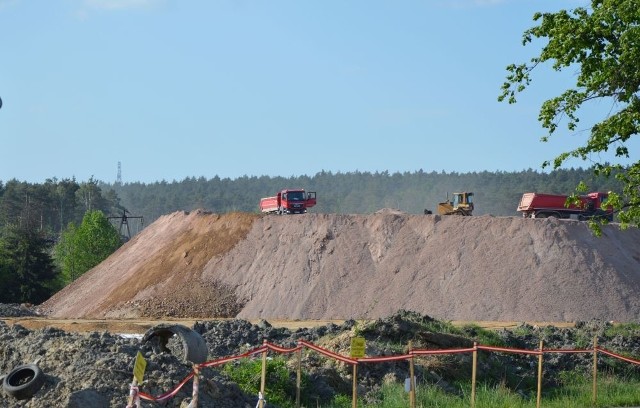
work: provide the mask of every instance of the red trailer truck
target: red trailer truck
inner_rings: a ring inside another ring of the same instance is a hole
[[[580,202],[576,204],[565,205],[568,197],[567,195],[561,195],[538,193],[524,193],[519,204],[517,211],[522,212],[524,218],[546,218],[550,217],[561,218],[568,218],[582,220],[594,218],[603,218],[609,221],[613,221],[613,212],[611,207],[607,207],[603,208],[602,203],[608,198],[608,193],[598,192],[593,192],[585,195],[579,196]]]
[[[259,206],[262,213],[292,214],[301,213],[306,213],[307,209],[316,205],[316,192],[307,192],[303,189],[285,189],[278,192],[276,196],[261,198]]]

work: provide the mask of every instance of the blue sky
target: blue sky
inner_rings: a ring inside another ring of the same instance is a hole
[[[180,181],[187,177],[294,176],[330,172],[509,171],[540,169],[543,161],[584,142],[585,133],[561,133],[549,143],[539,142],[544,132],[537,120],[540,103],[572,85],[570,73],[562,76],[542,69],[516,105],[496,102],[509,63],[527,61],[536,53],[536,46],[521,46],[522,32],[534,24],[532,17],[535,11],[556,11],[586,4],[578,0],[347,0],[297,1],[271,0],[0,0],[0,172],[0,180],[43,182],[46,178],[115,181],[120,161],[123,182]]]

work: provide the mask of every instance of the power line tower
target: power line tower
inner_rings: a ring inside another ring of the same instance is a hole
[[[116,185],[122,185],[121,168],[121,163],[122,162],[118,161],[117,166],[117,174]]]
[[[142,216],[127,216],[128,211],[124,208],[121,216],[112,216],[106,217],[110,220],[115,219],[120,219],[119,232],[121,237],[127,241],[131,239],[131,233],[129,225],[129,219],[139,219],[140,227],[141,230],[144,223]],[[123,229],[126,225],[126,235],[123,234]]]

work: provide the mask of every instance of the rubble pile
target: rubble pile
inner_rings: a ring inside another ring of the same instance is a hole
[[[37,316],[41,314],[31,305],[25,304],[19,304],[15,303],[11,304],[4,304],[0,303],[0,316],[7,317],[22,317]]]
[[[51,328],[30,331],[17,324],[10,326],[0,321],[0,377],[18,366],[36,362],[44,374],[44,383],[30,400],[20,401],[4,392],[0,393],[0,406],[11,408],[23,407],[40,408],[56,406],[73,407],[124,407],[127,402],[136,354],[139,350],[146,360],[145,382],[139,390],[156,397],[172,390],[192,371],[191,363],[181,360],[179,352],[161,353],[154,351],[150,344],[141,342],[141,336],[126,336],[107,332],[73,333]],[[365,323],[350,320],[345,323],[293,330],[274,327],[265,320],[255,324],[239,319],[197,322],[192,329],[206,341],[209,361],[224,357],[238,355],[260,346],[264,340],[285,347],[293,347],[302,339],[348,357],[350,338],[355,335],[365,337],[367,355],[375,356],[402,354],[409,340],[416,348],[443,349],[467,346],[474,341],[482,342],[479,328],[467,325],[455,332],[445,323],[411,312],[401,311],[392,316]],[[539,327],[523,324],[513,329],[494,331],[494,341],[505,347],[537,349],[542,339],[547,349],[576,348],[590,348],[595,335],[601,347],[636,358],[640,355],[640,330],[613,331],[611,323],[592,321],[576,324],[576,328]],[[530,356],[507,353],[480,352],[478,377],[480,381],[500,381],[526,394],[534,390],[536,371]],[[309,391],[320,404],[329,402],[338,393],[350,394],[350,367],[311,350],[303,352],[303,370],[312,385]],[[436,384],[449,392],[460,392],[452,383],[470,380],[471,354],[457,354],[419,358],[416,363],[418,384]],[[198,407],[254,408],[258,395],[249,395],[225,377],[219,369],[203,368]],[[380,385],[386,381],[403,382],[408,372],[408,361],[362,364],[358,367],[359,393],[364,401],[374,402]],[[553,385],[557,372],[567,370],[580,370],[588,373],[592,364],[591,354],[563,355],[545,357],[544,383]],[[192,384],[190,380],[165,406],[172,407],[186,406],[191,396]],[[625,374],[637,369],[625,364]],[[143,406],[153,406],[151,402],[143,402]]]

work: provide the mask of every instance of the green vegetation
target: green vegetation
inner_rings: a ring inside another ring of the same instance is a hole
[[[479,326],[475,324],[466,324],[460,328],[462,335],[473,338],[477,343],[488,346],[504,347],[506,345],[503,340],[498,334],[495,330],[484,329]]]
[[[296,383],[296,372],[291,370],[287,365],[288,359],[282,356],[277,357],[268,359],[266,373],[266,381],[269,387],[265,391],[264,397],[267,402],[267,406],[276,405],[284,408],[295,407]],[[239,360],[224,366],[222,372],[231,380],[238,384],[241,389],[248,394],[257,396],[260,389],[262,366],[262,361],[260,358]],[[301,400],[306,406],[310,406],[313,395],[309,388],[309,381],[307,376],[303,373],[301,380]]]
[[[422,171],[399,173],[380,172],[318,173],[312,176],[270,177],[241,177],[236,179],[204,178],[191,178],[171,182],[110,184],[93,180],[81,184],[73,180],[48,180],[43,184],[34,184],[10,180],[4,186],[0,180],[0,226],[28,219],[33,227],[60,234],[71,221],[79,225],[86,210],[100,210],[107,216],[121,216],[125,208],[132,215],[144,217],[144,225],[148,225],[161,216],[172,212],[202,209],[217,213],[238,212],[258,212],[259,198],[274,195],[279,189],[298,186],[318,193],[318,205],[311,211],[323,213],[358,214],[372,213],[382,208],[396,208],[411,214],[423,214],[425,209],[435,210],[438,202],[445,200],[447,193],[458,191],[474,191],[476,215],[491,214],[497,216],[520,216],[516,208],[524,192],[543,192],[570,195],[581,180],[585,180],[594,191],[619,191],[623,186],[618,180],[593,174],[593,169],[559,169],[546,174],[529,169],[517,172],[490,172],[486,171],[465,173],[426,172]],[[132,227],[141,227],[137,221]]]
[[[629,140],[640,132],[640,78],[637,67],[638,56],[640,52],[640,12],[640,0],[622,0],[612,1],[592,0],[590,7],[578,7],[570,11],[562,10],[555,13],[536,13],[533,18],[539,25],[526,30],[523,36],[523,44],[536,43],[541,39],[545,41],[539,55],[532,57],[529,63],[507,66],[508,74],[498,100],[516,103],[516,94],[526,89],[531,84],[531,73],[537,67],[549,62],[555,71],[571,71],[570,81],[575,81],[575,85],[543,103],[538,118],[548,134],[541,139],[547,142],[564,121],[569,135],[573,137],[588,134],[583,144],[560,154],[543,165],[558,169],[571,158],[594,162],[593,173],[597,176],[614,176],[624,187],[610,195],[608,202],[617,212],[618,218],[623,226],[633,225],[640,226],[640,160],[626,164],[604,162],[599,155],[610,150],[621,162],[631,157],[629,150]],[[585,179],[583,184],[577,184],[580,191],[590,184]],[[584,125],[579,121],[581,117],[591,122]],[[593,224],[594,231],[599,232],[599,224]]]
[[[41,303],[80,274],[101,261],[120,245],[120,238],[102,212],[120,209],[115,193],[111,190],[104,195],[95,180],[79,184],[73,180],[59,180],[53,179],[41,184],[31,184],[12,180],[3,185],[0,181],[0,288],[0,303]],[[64,224],[69,224],[69,229],[62,234]],[[54,251],[58,256],[56,260],[53,256]],[[81,221],[80,227],[74,226]]]
[[[86,212],[79,227],[72,223],[63,232],[59,241],[55,248],[56,259],[60,266],[63,279],[68,284],[101,262],[121,246],[122,242],[118,233],[100,210]]]
[[[560,373],[558,377],[559,384],[553,388],[543,388],[542,406],[552,408],[569,408],[627,406],[640,404],[640,379],[600,374],[598,380],[597,404],[592,406],[592,377],[574,371]],[[479,382],[476,389],[476,408],[527,408],[536,406],[536,389],[524,394],[508,387],[503,383],[493,385]],[[266,399],[268,403],[287,408],[295,407],[295,378],[288,373],[285,359],[275,358],[267,363],[267,382]],[[469,408],[471,394],[471,385],[469,381],[458,385],[458,393],[447,392],[435,384],[417,384],[416,407]],[[376,391],[365,396],[359,396],[358,406],[362,408],[394,408],[407,407],[409,403],[409,396],[401,383],[386,383]],[[244,391],[252,395],[257,395],[259,390],[261,367],[261,360],[255,359],[226,365],[222,371],[233,381],[237,382]],[[317,406],[325,408],[350,408],[352,403],[351,394],[337,394],[330,403],[318,403]],[[309,380],[305,378],[302,395],[304,406],[316,406],[316,402],[304,393]]]
[[[598,393],[596,405],[592,405],[592,381],[591,377],[573,372],[563,374],[560,386],[551,390],[543,390],[541,398],[542,406],[552,408],[570,408],[628,406],[640,404],[640,381],[619,378],[614,376],[601,376],[598,380]],[[476,389],[476,408],[528,408],[536,406],[536,393],[532,392],[525,396],[507,387],[503,384],[491,385],[479,382]],[[452,394],[433,384],[418,384],[416,392],[416,407],[468,408],[471,400],[471,384],[460,385],[458,394]],[[389,383],[383,385],[372,395],[358,397],[358,406],[365,408],[399,408],[409,406],[409,395],[405,390],[403,384]],[[281,381],[275,385],[269,381],[268,402],[286,408],[295,406],[292,397],[286,395],[285,388],[289,386]],[[232,379],[245,375],[249,383],[260,385],[260,361],[249,364],[242,364],[248,369]],[[352,401],[351,394],[337,394],[330,403],[317,405],[324,408],[350,408]],[[241,387],[248,393],[257,395],[258,387]],[[235,375],[236,367],[232,370],[224,370],[229,375]],[[284,377],[286,373],[282,371],[280,376]],[[375,402],[365,401],[375,399]],[[282,366],[277,370],[284,370]]]
[[[6,303],[43,302],[59,287],[56,270],[49,254],[52,242],[39,232],[12,225],[0,230],[0,288],[0,302]]]
[[[617,180],[601,176],[594,176],[592,169],[560,169],[547,173],[529,169],[517,172],[492,172],[484,171],[464,173],[426,172],[421,170],[401,173],[378,172],[374,173],[362,172],[333,173],[324,171],[311,176],[273,177],[244,176],[236,179],[206,178],[190,178],[180,181],[150,183],[100,184],[103,190],[114,190],[124,206],[133,214],[144,216],[146,225],[161,216],[179,210],[190,211],[200,208],[217,213],[224,213],[233,211],[258,212],[259,198],[274,195],[278,190],[295,186],[318,192],[318,205],[311,210],[318,213],[369,214],[384,208],[395,208],[413,214],[423,214],[425,209],[436,210],[438,202],[444,201],[448,193],[460,191],[474,191],[476,215],[491,214],[497,216],[518,216],[516,209],[524,192],[540,192],[562,194],[571,194],[581,180],[585,180],[594,191],[619,191],[623,185]]]
[[[602,376],[598,382],[598,391],[597,404],[592,405],[592,379],[587,376],[570,374],[562,376],[563,380],[561,386],[546,392],[543,388],[542,406],[550,408],[570,408],[628,406],[640,404],[640,381],[636,380],[621,379],[614,376]],[[536,406],[536,393],[525,396],[501,384],[495,385],[490,385],[479,383],[476,390],[476,408],[528,408]],[[470,384],[461,385],[459,395],[446,392],[436,385],[417,384],[416,407],[465,408],[470,407],[471,389]],[[409,397],[402,384],[384,384],[379,392],[378,402],[368,403],[359,400],[359,408],[397,408],[409,406]],[[351,395],[339,395],[329,404],[321,406],[325,408],[351,408]]]
[[[466,343],[476,340],[479,344],[532,349],[539,339],[548,339],[557,346],[559,340],[572,343],[583,338],[593,342],[593,335],[598,334],[601,344],[618,344],[634,350],[638,324],[611,325],[604,322],[600,325],[579,325],[575,328],[539,327],[523,324],[505,332],[484,329],[472,323],[457,328],[448,322],[401,310],[389,318],[355,324],[351,331],[367,338],[367,348],[400,354],[409,340],[418,342],[422,339],[450,342]],[[542,391],[542,406],[556,408],[640,406],[640,372],[636,365],[600,354],[599,358],[598,372],[597,404],[592,406],[591,354],[565,355],[561,358],[554,353],[545,357]],[[536,406],[537,392],[537,357],[519,354],[480,351],[478,355],[478,378],[476,386],[476,407],[528,408]],[[471,354],[457,354],[453,355],[424,356],[416,360],[415,370],[417,379],[416,407],[468,407],[471,399]],[[312,354],[303,359],[303,379],[302,394],[303,406],[334,408],[351,407],[351,366],[329,363],[322,357],[314,359]],[[358,370],[358,406],[362,408],[397,408],[409,406],[409,396],[404,387],[404,376],[408,375],[408,362],[376,365],[362,364]],[[273,404],[287,408],[295,406],[295,357],[280,355],[267,361],[266,399]],[[224,366],[226,375],[250,395],[257,395],[260,383],[261,359],[245,360]],[[323,388],[323,381],[330,383],[335,394],[319,396],[314,393],[314,385]],[[633,358],[632,353],[616,348],[618,353]],[[335,344],[331,336],[324,339]]]
[[[620,324],[612,324],[606,328],[604,334],[608,337],[613,337],[617,336],[630,337],[632,336],[637,337],[640,335],[640,323],[622,323]]]

